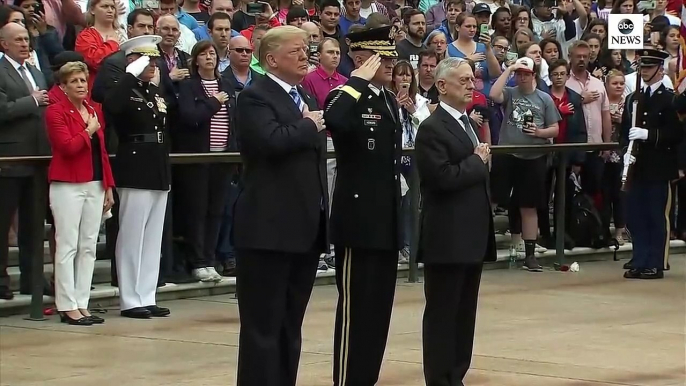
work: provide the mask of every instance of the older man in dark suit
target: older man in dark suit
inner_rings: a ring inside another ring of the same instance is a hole
[[[0,61],[0,157],[9,156],[48,155],[50,151],[43,120],[44,107],[48,104],[47,84],[44,76],[39,70],[27,62],[30,52],[28,31],[21,24],[9,23],[0,30],[0,45],[5,54]],[[0,299],[12,299],[13,295],[9,288],[9,278],[6,271],[9,251],[8,234],[13,215],[19,206],[20,231],[19,235],[21,276],[20,281],[20,292],[29,294],[31,290],[31,263],[33,254],[43,254],[42,250],[34,250],[32,240],[44,237],[45,204],[37,207],[31,201],[36,193],[45,197],[43,201],[47,202],[47,179],[43,185],[34,179],[35,169],[30,166],[0,166]]]
[[[242,91],[238,99],[237,126],[244,168],[243,185],[235,207],[233,234],[237,257],[237,291],[241,323],[238,365],[238,383],[242,386],[258,386],[295,385],[301,346],[301,327],[315,278],[319,255],[327,250],[327,215],[326,140],[322,112],[316,111],[316,101],[299,87],[308,69],[304,31],[292,26],[272,28],[262,39],[259,61],[267,74]]]
[[[423,321],[423,354],[425,379],[428,386],[460,386],[470,366],[481,272],[484,261],[495,261],[496,253],[490,202],[488,190],[490,150],[486,144],[480,142],[475,130],[476,124],[467,117],[466,108],[472,98],[475,78],[469,63],[463,59],[447,58],[440,63],[436,71],[436,86],[439,92],[440,103],[435,112],[420,125],[416,141],[416,160],[420,177],[423,200],[419,255],[425,266],[425,290],[426,304]]]

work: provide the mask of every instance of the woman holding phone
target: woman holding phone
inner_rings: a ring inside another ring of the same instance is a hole
[[[496,78],[501,75],[502,71],[499,63],[493,52],[487,24],[486,31],[479,31],[480,35],[478,43],[474,41],[477,30],[477,23],[475,17],[469,13],[462,13],[456,18],[457,33],[458,37],[453,43],[448,46],[447,56],[469,59],[475,63],[475,74],[476,79],[475,88],[479,91],[487,95],[490,90],[491,84],[490,80]]]
[[[409,62],[405,60],[398,61],[393,70],[392,82],[390,88],[396,95],[396,99],[400,107],[399,114],[403,131],[403,147],[413,147],[419,124],[431,114],[431,110],[429,106],[429,100],[420,95],[418,91],[418,85],[415,72]],[[399,263],[407,263],[409,260],[409,247],[411,238],[410,205],[409,199],[410,195],[406,194],[403,196],[401,209],[404,217],[404,242]],[[409,181],[409,173],[411,165],[411,157],[403,156],[401,160],[401,171],[406,181]]]

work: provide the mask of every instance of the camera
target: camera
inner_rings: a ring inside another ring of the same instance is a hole
[[[253,2],[255,3],[250,3],[246,4],[246,12],[247,14],[252,16],[266,12],[266,8],[267,4],[262,2]]]

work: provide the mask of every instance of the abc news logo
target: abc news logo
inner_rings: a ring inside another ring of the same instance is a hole
[[[608,20],[610,29],[608,47],[610,49],[643,49],[643,16],[639,14],[633,15],[610,14]]]

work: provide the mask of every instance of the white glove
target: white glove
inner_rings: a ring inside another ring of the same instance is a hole
[[[636,127],[632,127],[629,132],[629,140],[647,140],[648,136],[648,130],[643,128]]]
[[[625,165],[629,165],[634,164],[636,160],[635,156],[634,156],[627,153],[623,155],[623,161]]]
[[[137,77],[146,69],[150,62],[150,57],[146,56],[142,56],[126,66],[126,72],[131,74]]]

